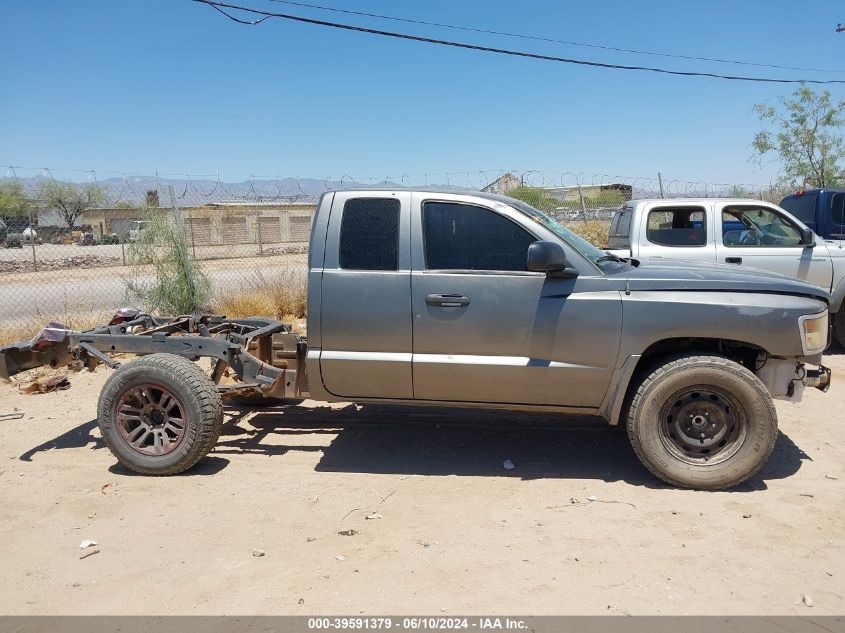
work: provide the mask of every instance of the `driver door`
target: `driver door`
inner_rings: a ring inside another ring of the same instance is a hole
[[[621,331],[622,309],[619,291],[612,289],[605,276],[584,274],[575,279],[549,278],[543,273],[526,270],[528,245],[539,239],[527,220],[515,211],[472,204],[448,194],[412,194],[412,246],[411,303],[413,318],[413,376],[414,398],[423,400],[597,407],[601,403],[614,369]]]
[[[832,276],[832,264],[823,241],[818,240],[815,246],[801,245],[801,229],[792,219],[773,208],[762,204],[739,204],[723,203],[717,205],[717,262],[757,268],[804,280],[829,290]]]

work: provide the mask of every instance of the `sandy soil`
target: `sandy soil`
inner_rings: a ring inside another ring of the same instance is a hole
[[[801,405],[778,403],[781,434],[774,454],[762,473],[736,491],[712,493],[674,490],[658,483],[638,464],[623,433],[596,420],[499,412],[318,405],[256,413],[230,408],[218,447],[196,469],[168,479],[135,476],[119,466],[102,443],[94,419],[97,394],[108,370],[71,376],[71,391],[35,396],[20,396],[12,385],[0,384],[0,413],[20,408],[26,419],[0,422],[0,612],[8,614],[485,614],[842,614],[845,609],[845,503],[845,354],[828,357],[835,381],[827,395],[811,389]],[[99,553],[80,560],[82,539],[97,540]],[[512,472],[501,468],[507,458],[517,465]],[[812,597],[813,608],[800,603],[803,595]]]

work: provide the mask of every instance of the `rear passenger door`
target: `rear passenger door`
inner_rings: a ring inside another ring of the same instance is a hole
[[[646,208],[639,218],[639,258],[666,258],[713,262],[717,261],[711,224],[708,220],[708,208],[699,204],[654,204]]]
[[[324,386],[332,394],[345,398],[413,398],[411,366],[412,344],[410,278],[410,193],[356,192],[335,193],[329,219],[322,276],[320,369]]]

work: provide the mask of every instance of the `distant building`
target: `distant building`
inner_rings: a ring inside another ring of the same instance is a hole
[[[579,204],[581,194],[592,202],[599,201],[604,197],[615,203],[631,200],[633,186],[619,183],[610,183],[608,184],[588,184],[577,186],[538,187],[549,197],[561,201],[563,207],[570,202],[575,202]],[[512,191],[521,186],[526,186],[523,180],[511,172],[507,172],[481,189],[481,191],[502,195],[508,195]],[[618,192],[622,195],[607,195],[609,192]]]
[[[316,205],[312,203],[278,203],[216,203],[198,206],[180,208],[182,221],[189,240],[196,245],[222,245],[251,243],[306,242],[310,239],[311,222]],[[151,208],[95,208],[86,210],[78,223],[91,225],[96,240],[105,234],[127,235],[133,221],[149,219],[149,214],[163,215],[172,213],[170,208],[155,207]]]
[[[592,202],[601,201],[603,197],[609,200],[618,201],[629,201],[632,197],[632,186],[619,183],[613,183],[609,184],[594,184],[577,186],[557,187],[542,187],[548,196],[562,202],[576,202],[580,204],[580,197],[589,198]],[[607,195],[611,192],[618,192],[620,195]]]
[[[508,195],[510,191],[518,187],[522,186],[523,182],[520,178],[509,172],[508,172],[498,178],[481,189],[481,191],[500,195]]]

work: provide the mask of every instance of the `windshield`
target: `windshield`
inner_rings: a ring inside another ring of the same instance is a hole
[[[549,230],[590,261],[600,267],[606,264],[611,265],[619,264],[608,260],[606,258],[607,253],[567,228],[556,220],[524,202],[518,200],[514,200],[509,203],[519,211]]]

